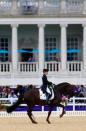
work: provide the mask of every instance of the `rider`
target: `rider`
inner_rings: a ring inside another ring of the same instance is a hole
[[[43,69],[43,73],[42,80],[43,83],[42,88],[44,94],[45,92],[46,96],[46,100],[47,104],[50,104],[50,100],[49,102],[50,95],[47,91],[47,89],[48,85],[52,85],[52,82],[50,82],[47,80],[48,70],[49,69]]]

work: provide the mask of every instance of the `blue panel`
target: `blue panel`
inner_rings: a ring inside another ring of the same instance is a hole
[[[86,107],[84,106],[75,106],[75,110],[78,111],[86,111]]]
[[[65,109],[67,111],[73,111],[73,106],[66,106]]]
[[[86,111],[86,107],[82,106],[75,106],[75,111]],[[24,106],[26,107],[19,107],[14,111],[25,111],[25,113],[28,109],[28,106]],[[42,106],[35,106],[33,110],[34,111],[42,111]],[[65,109],[67,111],[73,111],[73,106],[66,106]],[[49,111],[49,106],[44,106],[44,111]],[[56,111],[56,107],[54,107],[52,111]]]
[[[16,111],[27,111],[28,110],[28,106],[24,106],[26,107],[19,107],[14,110]],[[34,111],[42,111],[42,107],[40,106],[35,106],[33,110]]]
[[[49,106],[44,106],[44,111],[49,111]],[[56,107],[54,107],[52,111],[56,111]]]
[[[24,107],[19,107],[14,110],[17,111],[25,111],[25,113],[28,109],[28,107],[26,106]]]
[[[34,111],[42,111],[42,107],[40,106],[35,106],[33,110]]]

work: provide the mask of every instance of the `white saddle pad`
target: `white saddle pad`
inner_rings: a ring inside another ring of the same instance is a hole
[[[46,100],[46,94],[41,91],[43,90],[39,89],[40,99],[42,100]],[[52,89],[52,95],[49,100],[52,100],[54,97],[54,93]],[[50,88],[47,88],[47,92],[50,94],[51,94],[50,90],[48,89]]]

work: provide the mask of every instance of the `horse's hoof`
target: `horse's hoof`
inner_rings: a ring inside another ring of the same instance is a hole
[[[64,114],[66,114],[66,111],[64,111]]]
[[[48,120],[45,120],[49,123],[47,124],[51,124],[52,123]]]
[[[39,124],[35,121],[31,123],[35,124]]]
[[[61,118],[62,118],[63,115],[58,116]]]
[[[50,120],[48,123],[49,124],[51,124]]]

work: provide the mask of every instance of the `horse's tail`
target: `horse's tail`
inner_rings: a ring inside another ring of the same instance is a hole
[[[22,103],[24,96],[25,95],[20,95],[17,101],[11,106],[7,108],[7,113],[10,113],[15,110],[18,106],[18,105]]]

